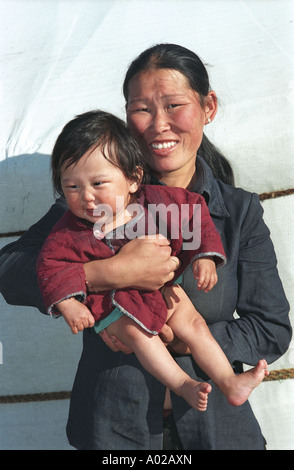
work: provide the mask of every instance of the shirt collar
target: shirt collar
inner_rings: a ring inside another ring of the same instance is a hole
[[[224,200],[217,181],[214,177],[211,169],[209,166],[201,157],[197,156],[196,161],[196,171],[197,177],[192,189],[192,191],[202,195],[206,201],[209,208],[210,213],[215,216],[222,217],[228,217],[230,216],[225,206]],[[152,174],[150,184],[163,184],[158,181]]]
[[[197,178],[192,190],[202,195],[206,201],[210,211],[211,215],[222,217],[229,217],[229,214],[225,206],[224,200],[218,183],[214,176],[212,171],[208,164],[204,161],[201,157],[197,156],[196,161],[196,172]]]

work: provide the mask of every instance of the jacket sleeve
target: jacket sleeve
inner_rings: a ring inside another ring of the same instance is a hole
[[[64,224],[64,218],[62,218],[60,223],[55,226],[52,232],[46,240],[40,252],[36,266],[38,280],[44,303],[48,314],[56,316],[60,316],[59,311],[54,307],[61,301],[73,297],[82,302],[85,302],[87,296],[82,254],[79,250],[82,250],[82,243],[79,243],[80,239],[75,239],[76,231],[70,232]]]
[[[238,284],[238,298],[236,310],[239,319],[229,322],[221,322],[211,325],[211,331],[232,363],[238,362],[255,365],[259,359],[264,358],[270,363],[276,360],[285,353],[289,345],[292,332],[289,317],[289,305],[284,292],[277,268],[277,261],[269,230],[263,220],[263,209],[256,194],[253,194],[242,226],[237,270]]]
[[[189,193],[191,196],[191,202],[189,203],[190,213],[190,217],[188,221],[182,222],[182,233],[186,233],[192,235],[189,241],[184,239],[182,247],[182,254],[178,257],[185,256],[189,252],[190,261],[192,262],[197,259],[207,256],[214,256],[217,269],[226,263],[226,257],[220,236],[210,215],[209,210],[203,197],[200,195],[193,193]],[[187,226],[189,227],[187,231]]]
[[[38,308],[42,313],[46,313],[46,311],[38,285],[36,270],[36,264],[39,252],[46,238],[50,232],[54,224],[57,222],[67,209],[64,198],[59,198],[56,202],[50,209],[46,215],[35,224],[29,228],[27,232],[16,241],[4,247],[0,253],[0,291],[7,303],[14,305],[32,306]]]

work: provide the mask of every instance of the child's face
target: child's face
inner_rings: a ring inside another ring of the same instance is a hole
[[[62,188],[70,210],[78,217],[89,221],[93,223],[97,222],[105,224],[103,230],[107,231],[107,227],[114,228],[127,222],[130,218],[126,210],[127,205],[131,202],[131,195],[138,190],[138,184],[128,180],[120,169],[115,166],[104,157],[99,146],[96,149],[87,151],[77,163],[65,168],[66,164],[61,168],[61,180]],[[103,210],[103,204],[107,211],[107,216]]]

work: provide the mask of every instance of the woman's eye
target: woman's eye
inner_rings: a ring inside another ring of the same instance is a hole
[[[149,108],[145,107],[137,107],[139,108],[129,109],[130,114],[131,113],[135,113],[146,112],[150,112]]]
[[[172,109],[177,107],[181,105],[179,104],[169,104],[168,107],[168,109]]]
[[[99,186],[103,184],[103,182],[95,182],[94,185],[95,187]]]

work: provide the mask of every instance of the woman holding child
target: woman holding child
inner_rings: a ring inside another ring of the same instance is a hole
[[[197,310],[204,317],[212,334],[223,350],[236,373],[242,372],[242,363],[254,365],[263,357],[269,363],[274,361],[286,351],[291,338],[291,329],[288,316],[289,307],[277,272],[275,255],[268,229],[262,220],[262,209],[257,196],[233,187],[233,175],[230,165],[203,134],[203,129],[214,119],[217,112],[217,95],[210,89],[207,73],[202,63],[194,53],[180,46],[163,44],[144,51],[130,66],[124,82],[128,126],[139,144],[147,164],[158,183],[173,187],[181,187],[203,195],[222,240],[227,262],[218,272],[218,282],[208,294],[197,289],[197,283],[190,268],[185,269],[182,285]],[[238,407],[228,404],[220,390],[213,384],[207,409],[204,413],[192,408],[179,396],[166,393],[165,387],[144,370],[134,355],[119,340],[108,335],[107,329],[98,335],[82,321],[76,328],[84,331],[84,346],[73,389],[67,432],[70,443],[78,449],[264,449],[265,441],[248,402]],[[136,239],[129,242],[113,258],[88,262],[84,265],[85,275],[91,288],[102,291],[128,288],[156,290],[172,279],[177,265],[171,257],[168,242]],[[1,291],[8,302],[35,306],[44,311],[37,285],[35,271],[32,278],[28,274],[35,265],[39,250],[53,225],[66,209],[63,200],[59,200],[44,218],[34,226],[19,240],[1,251]],[[162,330],[161,337],[169,346],[181,368],[195,380],[209,380],[191,357],[190,352],[175,336],[167,324]],[[168,420],[163,420],[163,408],[168,416]],[[234,320],[235,310],[240,318]]]

